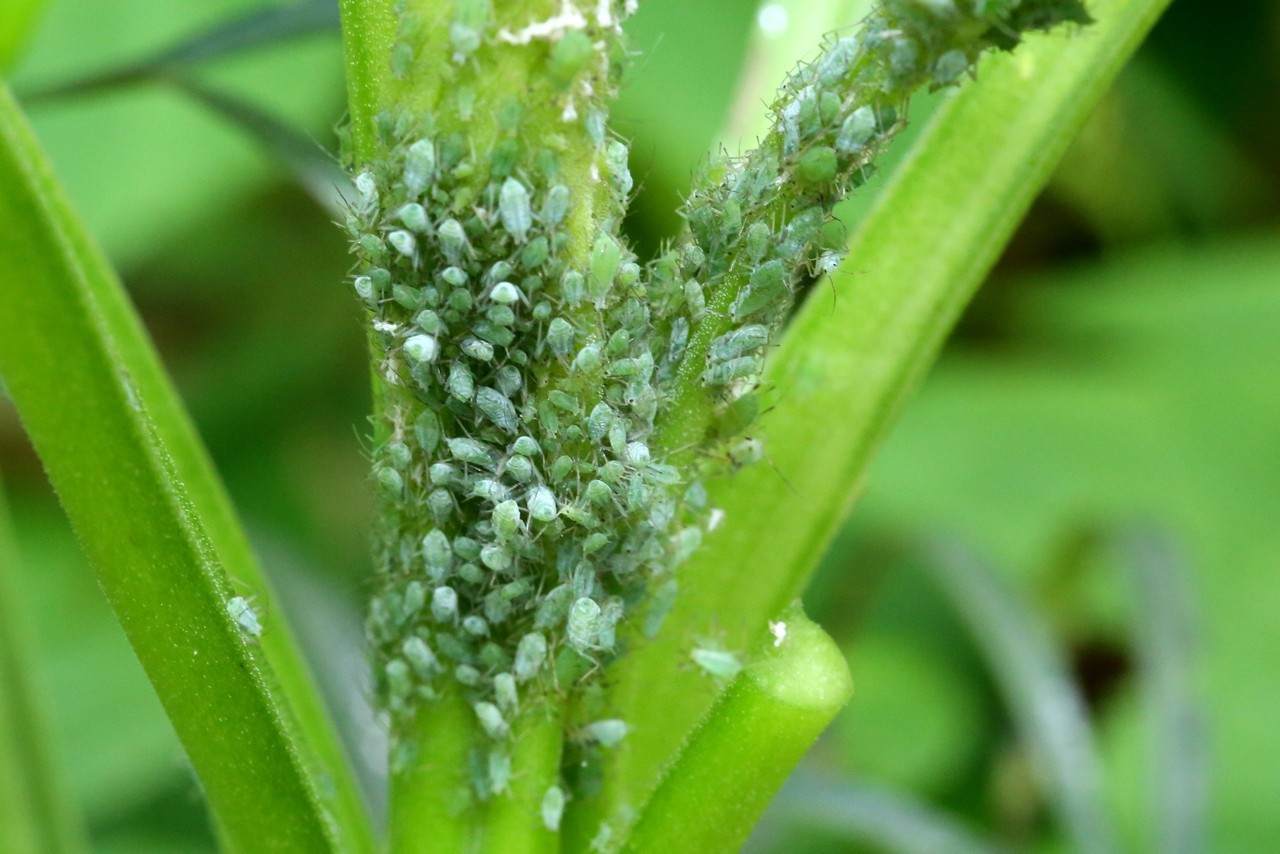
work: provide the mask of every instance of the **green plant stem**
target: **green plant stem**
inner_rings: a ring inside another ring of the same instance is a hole
[[[515,774],[510,782],[511,792],[494,798],[489,804],[482,850],[485,854],[553,854],[559,847],[559,835],[545,827],[540,808],[544,794],[559,778],[563,731],[559,704],[541,704],[524,712],[513,724],[511,765]]]
[[[28,619],[17,596],[14,579],[20,569],[19,557],[2,491],[0,495],[0,850],[13,854],[54,854],[87,850],[83,828],[71,806],[49,746],[48,719],[32,675],[35,658]]]
[[[621,715],[637,725],[615,772],[614,808],[634,801],[655,784],[662,756],[669,754],[715,696],[694,673],[672,673],[669,663],[698,636],[720,631],[731,648],[741,645],[748,631],[800,592],[861,489],[865,465],[1075,133],[1166,5],[1168,0],[1099,0],[1089,7],[1097,22],[1078,36],[1031,37],[1016,55],[990,57],[981,68],[981,84],[967,87],[944,105],[850,244],[849,256],[834,277],[835,301],[821,291],[801,309],[780,347],[767,361],[763,388],[773,390],[774,410],[760,421],[769,459],[711,486],[711,506],[724,510],[724,523],[681,571],[681,593],[659,639],[638,647],[617,667],[615,695]]]
[[[235,520],[231,506],[118,280],[75,216],[11,95],[0,89],[0,297],[0,368],[25,426],[102,585],[193,763],[227,845],[242,850],[372,851],[372,836],[352,776],[287,626]],[[230,598],[251,596],[266,628],[259,639],[247,638],[227,609]]]
[[[738,675],[713,706],[663,776],[662,781],[643,810],[626,844],[628,852],[698,851],[707,854],[739,851],[762,813],[802,756],[850,697],[854,686],[838,646],[796,607],[783,614],[787,634],[780,643],[767,633],[758,657]]]
[[[474,715],[457,687],[450,685],[441,699],[420,711],[411,732],[399,734],[402,743],[416,742],[419,759],[392,769],[390,780],[390,850],[396,854],[428,854],[435,852],[470,850],[477,833],[479,816],[467,797],[470,779],[467,773],[469,755],[478,743]]]

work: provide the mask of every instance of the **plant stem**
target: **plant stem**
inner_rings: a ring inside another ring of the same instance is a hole
[[[733,681],[689,738],[642,812],[625,846],[627,852],[695,851],[710,854],[738,851],[773,797],[808,748],[852,695],[853,684],[843,657],[835,643],[796,606],[781,617],[785,637],[766,635],[756,661],[748,665]]]
[[[513,723],[511,765],[513,772],[509,793],[495,797],[489,804],[482,849],[483,854],[552,854],[558,850],[559,836],[545,826],[540,809],[546,791],[558,781],[563,740],[560,704],[547,703],[527,710]]]
[[[479,817],[468,795],[470,780],[467,771],[469,756],[478,743],[474,715],[458,688],[451,685],[440,700],[420,710],[410,733],[401,734],[397,739],[403,744],[416,742],[419,758],[392,769],[390,777],[390,851],[394,854],[427,854],[433,852],[470,850],[477,833]]]
[[[69,854],[87,849],[84,832],[71,806],[49,746],[47,718],[31,672],[35,660],[27,616],[17,599],[14,581],[20,565],[4,497],[0,492],[0,850],[14,854]]]

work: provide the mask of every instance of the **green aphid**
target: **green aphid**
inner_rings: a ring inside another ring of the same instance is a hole
[[[783,265],[781,259],[774,259],[756,268],[752,273],[746,286],[737,297],[731,307],[731,315],[735,321],[740,321],[776,303],[787,290]]]
[[[403,490],[404,484],[403,478],[401,474],[393,468],[388,466],[379,468],[376,474],[376,478],[380,487],[386,495],[394,497],[400,496]]]
[[[723,361],[737,357],[763,346],[768,343],[770,335],[769,327],[758,324],[741,327],[731,331],[714,340],[711,345],[708,358],[712,361]]]
[[[561,357],[567,356],[573,347],[575,333],[573,327],[563,318],[558,317],[551,320],[546,333],[546,343],[554,355]]]
[[[524,682],[533,678],[546,662],[548,647],[545,636],[540,633],[534,632],[523,636],[517,646],[514,664],[514,674],[518,682]]]
[[[876,129],[876,120],[874,110],[869,106],[864,105],[855,110],[845,119],[836,135],[835,147],[840,153],[851,154],[861,151],[872,136]]]
[[[452,455],[458,460],[492,471],[495,466],[494,459],[495,455],[491,448],[483,442],[464,437],[446,439],[446,442]]]
[[[817,184],[828,183],[834,179],[838,170],[838,163],[836,151],[832,148],[827,146],[818,146],[805,151],[800,157],[796,166],[796,176],[802,182],[808,184]]]
[[[551,80],[561,89],[568,87],[577,75],[586,65],[595,51],[590,38],[583,30],[573,29],[565,33],[552,47],[549,58],[548,69]]]
[[[518,429],[517,413],[514,405],[509,398],[497,390],[487,387],[482,387],[477,390],[475,400],[476,406],[485,417],[501,430],[510,433],[516,433]]]
[[[568,214],[571,200],[571,192],[567,186],[558,183],[549,189],[543,203],[541,217],[544,224],[550,226],[560,225]]]
[[[475,387],[473,375],[468,367],[460,361],[456,361],[451,364],[446,384],[449,394],[456,399],[463,402],[470,402],[475,393]]]
[[[761,360],[754,356],[745,356],[714,363],[703,371],[700,378],[703,384],[711,386],[725,385],[732,382],[758,375],[761,369]]]
[[[593,245],[590,260],[587,295],[598,305],[602,304],[612,285],[620,264],[622,251],[617,241],[609,234],[599,234]]]
[[[468,337],[463,339],[459,346],[463,353],[469,357],[482,362],[490,362],[494,359],[495,353],[494,346],[490,343],[474,337]]]
[[[498,206],[498,213],[504,227],[517,243],[524,243],[533,222],[533,217],[528,190],[518,179],[508,177],[504,182],[499,193]]]

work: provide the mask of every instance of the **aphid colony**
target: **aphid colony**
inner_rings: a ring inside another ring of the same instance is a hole
[[[676,594],[675,568],[699,548],[708,515],[702,479],[762,456],[760,441],[748,433],[759,407],[754,394],[768,347],[788,313],[805,271],[833,266],[821,235],[833,203],[868,176],[872,159],[896,131],[911,90],[955,82],[984,48],[1007,45],[1022,23],[1015,3],[958,4],[884,2],[857,37],[842,38],[788,79],[774,108],[775,127],[758,148],[740,160],[716,162],[682,210],[688,230],[673,247],[642,268],[617,232],[632,185],[625,145],[606,133],[605,108],[619,64],[617,10],[561,18],[580,28],[499,31],[476,2],[458,3],[452,80],[431,112],[381,117],[384,154],[357,173],[347,224],[358,260],[354,289],[369,311],[378,378],[373,475],[384,501],[376,550],[380,585],[368,615],[379,694],[394,717],[407,717],[451,680],[467,694],[481,729],[495,740],[486,775],[488,794],[500,792],[510,771],[500,744],[529,696],[569,691],[618,653],[620,626],[633,616],[646,634],[656,633]],[[503,51],[527,51],[547,66],[534,94],[506,95],[485,90],[484,62]],[[627,731],[600,708],[600,719],[580,726],[582,742],[609,747]],[[726,678],[738,665],[732,655],[705,653],[698,664]],[[556,787],[542,804],[548,826],[558,822],[565,794]]]

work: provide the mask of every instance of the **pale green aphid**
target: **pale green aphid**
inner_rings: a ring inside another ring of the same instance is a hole
[[[556,500],[553,492],[547,487],[539,486],[530,491],[526,501],[526,505],[531,518],[541,522],[550,522],[557,516]]]
[[[412,362],[420,364],[435,361],[439,354],[439,347],[435,338],[429,335],[413,335],[405,341],[402,349],[408,359]]]
[[[607,748],[615,747],[624,739],[629,729],[628,725],[622,719],[606,719],[593,722],[584,727],[583,734],[585,738],[594,741]]]
[[[426,642],[421,637],[414,635],[406,639],[401,649],[405,659],[418,677],[425,680],[431,679],[440,669],[439,661]]]
[[[523,682],[533,678],[538,672],[546,660],[548,649],[546,638],[540,633],[535,632],[524,635],[518,644],[514,662],[514,673],[517,680]]]
[[[733,653],[721,650],[702,648],[695,648],[691,653],[691,658],[700,668],[715,678],[726,680],[731,679],[739,673],[743,666],[738,656]]]
[[[533,223],[533,218],[528,191],[521,182],[513,178],[507,178],[503,184],[499,194],[499,215],[504,227],[518,243],[523,243]]]
[[[488,763],[488,774],[490,791],[494,795],[500,795],[506,793],[509,789],[509,784],[511,777],[511,758],[503,751],[496,749],[489,752]]]
[[[235,623],[243,635],[255,639],[261,636],[263,629],[258,616],[247,598],[239,596],[234,596],[228,600],[226,605],[228,614]]]
[[[507,397],[495,389],[482,387],[476,391],[476,406],[494,425],[509,433],[515,433],[518,428],[517,414],[515,407]]]
[[[448,586],[439,586],[433,592],[431,604],[432,615],[437,622],[452,622],[458,617],[458,599],[456,591]]]
[[[519,302],[522,296],[519,289],[512,283],[508,281],[502,281],[494,285],[489,295],[490,299],[495,302],[506,305],[510,305]]]
[[[461,342],[460,347],[464,354],[478,361],[487,362],[492,361],[495,355],[495,350],[491,343],[472,337],[467,337]]]
[[[540,810],[543,823],[547,830],[554,832],[559,830],[561,821],[566,803],[566,798],[563,790],[557,785],[552,785],[547,790],[541,802]]]
[[[498,739],[505,738],[509,732],[509,726],[497,706],[490,702],[482,701],[474,704],[473,709],[483,729],[491,738]]]
[[[417,252],[417,241],[414,235],[410,231],[404,230],[394,230],[388,234],[387,240],[397,252],[408,258],[416,258]]]
[[[569,610],[566,627],[568,642],[577,651],[584,654],[598,648],[598,637],[601,626],[601,618],[602,610],[599,604],[589,597],[583,596],[573,602]]]
[[[406,189],[414,196],[420,196],[427,187],[433,176],[435,169],[435,152],[433,142],[429,139],[421,139],[409,146],[406,152],[403,174],[403,179]]]
[[[518,706],[518,691],[515,678],[512,673],[505,672],[497,674],[494,678],[495,695],[500,708],[507,711],[514,711]]]

